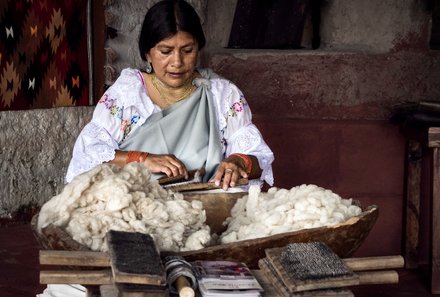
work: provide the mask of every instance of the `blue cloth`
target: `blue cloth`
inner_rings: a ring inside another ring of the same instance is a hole
[[[129,138],[120,146],[120,150],[130,151],[130,150],[147,152],[157,154],[173,154],[186,165],[187,170],[192,170],[204,167],[206,171],[203,181],[207,181],[212,177],[215,172],[217,167],[223,158],[219,133],[216,124],[216,120],[215,107],[209,91],[209,81],[205,79],[198,79],[198,88],[187,98],[165,109],[150,116],[144,124],[131,134]]]

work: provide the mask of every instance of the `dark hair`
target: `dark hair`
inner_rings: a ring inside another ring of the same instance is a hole
[[[160,41],[173,36],[179,31],[183,31],[192,35],[197,41],[199,49],[203,48],[205,44],[205,38],[199,17],[197,13],[191,5],[184,0],[164,0],[157,3],[151,7],[145,16],[138,42],[141,59],[146,60],[145,54]]]

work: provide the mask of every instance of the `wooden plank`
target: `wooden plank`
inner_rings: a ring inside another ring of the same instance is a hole
[[[99,292],[100,293],[95,296],[108,297],[166,297],[170,296],[168,290],[160,291],[153,291],[149,290],[143,291],[122,291],[115,285],[102,285]]]
[[[261,293],[263,297],[268,297],[270,296],[277,297],[279,296],[278,292],[278,288],[274,287],[270,281],[265,276],[261,269],[254,269],[252,270],[251,270],[253,274],[263,289],[265,291],[261,292]]]
[[[432,201],[431,224],[431,248],[432,252],[431,263],[431,292],[434,294],[440,294],[440,148],[433,148],[432,157]]]
[[[66,271],[60,270],[44,271],[40,271],[40,284],[73,284],[90,285],[113,284],[112,273],[110,269],[106,269],[104,270],[92,270],[88,271],[82,270],[72,270]]]
[[[428,130],[428,146],[431,147],[440,147],[440,127],[430,127]]]
[[[420,142],[412,140],[408,140],[406,167],[407,165],[406,186],[406,198],[405,227],[406,231],[404,252],[406,268],[412,269],[418,267],[418,251],[419,243],[420,221],[421,178],[422,158],[422,146]]]
[[[50,250],[39,250],[39,258],[40,264],[45,265],[86,266],[84,267],[111,267],[110,258],[108,254],[104,252],[80,251],[72,251]]]

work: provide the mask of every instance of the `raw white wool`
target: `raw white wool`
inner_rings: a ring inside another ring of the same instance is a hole
[[[68,232],[74,240],[96,251],[108,251],[105,236],[110,229],[115,230],[148,233],[153,237],[159,250],[167,251],[193,250],[202,248],[211,242],[210,229],[205,223],[206,219],[206,214],[200,201],[194,201],[190,202],[183,200],[183,195],[163,189],[156,180],[150,180],[150,173],[144,166],[138,163],[130,163],[122,168],[107,164],[100,165],[90,171],[76,177],[67,185],[59,195],[53,197],[43,205],[40,211],[38,221],[39,231],[50,223],[60,227]]]
[[[360,207],[352,204],[352,199],[344,199],[331,191],[314,185],[304,185],[306,184],[288,189],[271,188],[265,193],[261,193],[259,186],[251,186],[248,195],[238,199],[231,212],[231,216],[225,220],[224,225],[228,226],[226,231],[220,235],[220,239],[221,243],[228,243],[237,241],[264,237],[286,232],[290,232],[303,229],[334,225],[343,222],[352,217],[359,215],[362,211]]]
[[[137,163],[131,163],[122,168],[107,164],[100,165],[90,171],[76,177],[67,185],[59,195],[55,196],[43,205],[39,214],[38,226],[39,230],[52,223],[68,232],[74,240],[96,251],[107,251],[105,236],[109,230],[116,230],[147,233],[151,234],[159,250],[164,251],[188,251],[200,249],[215,243],[228,243],[247,239],[251,239],[304,229],[332,225],[344,222],[349,218],[361,214],[361,209],[352,203],[352,199],[343,199],[332,191],[313,185],[302,185],[289,189],[271,188],[263,194],[258,186],[251,186],[247,195],[237,200],[231,211],[231,216],[223,223],[229,227],[222,235],[210,234],[210,227],[206,225],[206,214],[201,201],[194,200],[190,202],[184,200],[182,194],[163,189],[156,180],[151,180],[149,171],[142,165]]]

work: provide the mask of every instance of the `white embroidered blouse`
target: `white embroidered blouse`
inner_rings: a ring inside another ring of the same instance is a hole
[[[112,86],[108,88],[99,101],[94,111],[92,119],[83,129],[79,135],[74,146],[72,156],[65,179],[69,183],[74,177],[93,168],[98,165],[111,160],[115,158],[115,152],[134,130],[141,126],[152,114],[161,110],[159,106],[155,105],[149,97],[140,70],[125,68]],[[222,143],[222,150],[225,156],[235,153],[241,153],[253,155],[258,159],[262,174],[260,179],[252,182],[261,184],[263,180],[273,186],[273,180],[272,163],[274,159],[273,153],[263,139],[259,130],[252,122],[252,116],[251,111],[241,91],[230,81],[220,77],[208,69],[197,69],[204,79],[210,81],[210,90],[216,107],[217,125]]]

